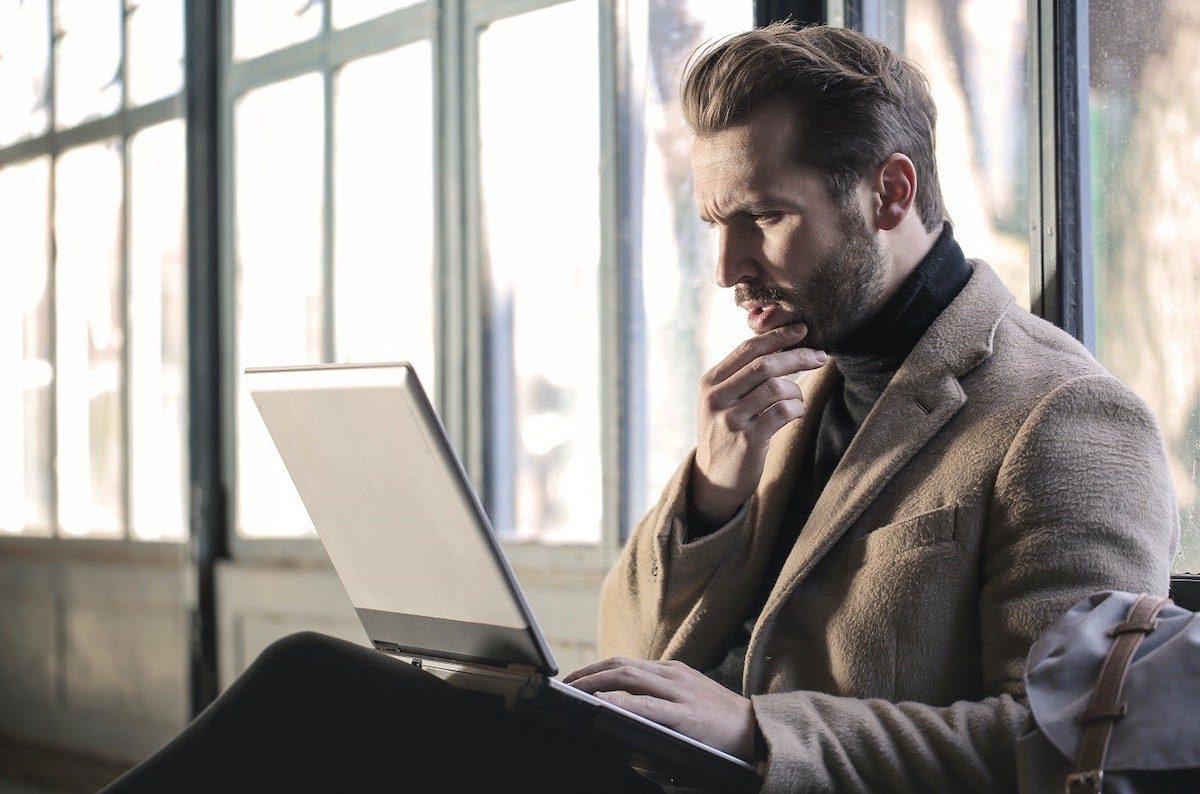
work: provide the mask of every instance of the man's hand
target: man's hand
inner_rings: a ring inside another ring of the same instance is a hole
[[[796,346],[808,332],[804,324],[794,324],[780,327],[745,341],[700,379],[697,450],[689,495],[691,513],[708,527],[720,526],[732,518],[756,488],[761,477],[770,440],[778,430],[804,413],[802,389],[785,375],[818,368],[825,363],[826,353]]]
[[[757,725],[750,700],[735,693],[685,664],[674,660],[661,662],[612,657],[591,664],[564,677],[563,681],[609,702],[751,763],[755,763],[754,741]]]

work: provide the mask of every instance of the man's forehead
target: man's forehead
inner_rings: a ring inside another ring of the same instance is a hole
[[[736,184],[748,190],[763,189],[780,177],[781,171],[790,171],[796,164],[794,147],[796,135],[794,117],[783,108],[770,107],[751,115],[746,121],[715,133],[697,136],[692,142],[691,161],[697,190],[702,190],[707,183],[720,182],[728,186]]]

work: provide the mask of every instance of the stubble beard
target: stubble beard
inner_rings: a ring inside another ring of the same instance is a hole
[[[888,262],[876,239],[870,234],[862,217],[853,207],[844,205],[841,214],[842,240],[831,253],[814,265],[804,286],[796,289],[740,283],[735,290],[735,299],[740,302],[749,299],[775,301],[796,311],[809,330],[800,345],[837,354],[880,306],[880,300],[886,288]]]

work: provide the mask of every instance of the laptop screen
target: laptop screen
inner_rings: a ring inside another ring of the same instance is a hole
[[[372,641],[449,658],[525,664],[544,669],[554,664],[529,616],[528,609],[478,503],[410,366],[401,364],[371,366],[335,365],[246,371],[246,383],[327,552]]]

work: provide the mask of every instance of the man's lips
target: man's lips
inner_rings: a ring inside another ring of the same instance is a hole
[[[781,322],[785,317],[785,313],[780,304],[772,301],[756,301],[745,301],[740,306],[748,312],[747,319],[748,324],[755,333],[760,334],[787,323]]]

